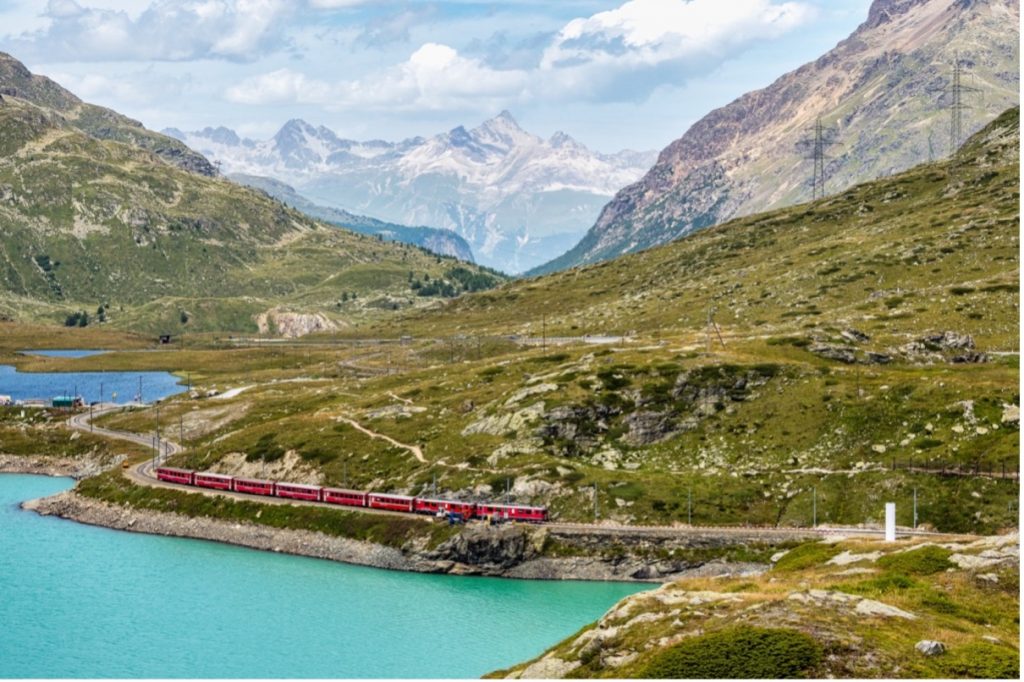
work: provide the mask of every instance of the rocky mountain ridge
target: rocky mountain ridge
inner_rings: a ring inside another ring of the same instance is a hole
[[[950,153],[950,97],[954,58],[960,57],[966,86],[963,135],[967,136],[1019,101],[1019,7],[1018,0],[875,0],[865,21],[852,35],[822,57],[783,76],[764,89],[748,93],[722,108],[711,112],[660,153],[657,163],[641,180],[622,189],[604,209],[592,229],[571,251],[533,271],[533,275],[593,262],[655,246],[732,218],[802,202],[811,198],[812,163],[806,158],[813,125],[819,119],[837,142],[827,148],[826,192],[832,193],[860,182],[896,172]]]
[[[562,131],[545,140],[522,129],[509,112],[505,111],[471,130],[461,126],[428,138],[416,137],[397,142],[377,140],[359,141],[340,138],[330,129],[300,120],[289,120],[270,140],[260,141],[240,138],[234,131],[221,127],[192,132],[169,129],[163,131],[216,160],[225,172],[271,177],[286,182],[315,203],[406,225],[430,225],[455,231],[469,242],[480,263],[511,272],[520,272],[573,245],[593,221],[602,205],[622,186],[637,179],[654,161],[654,153],[627,151],[611,154],[593,152]]]
[[[59,113],[65,122],[96,139],[122,142],[151,152],[164,161],[188,171],[211,177],[217,174],[214,166],[204,157],[172,137],[148,130],[139,122],[106,108],[87,103],[45,76],[33,74],[20,62],[8,54],[0,52],[0,95],[24,100]]]
[[[450,256],[469,262],[474,262],[474,256],[468,243],[457,234],[449,230],[420,226],[406,226],[389,223],[365,216],[356,215],[344,210],[319,205],[305,198],[289,185],[271,178],[241,174],[232,174],[227,177],[240,184],[258,189],[309,216],[362,234],[377,235],[388,241],[394,241],[416,245],[438,254]]]

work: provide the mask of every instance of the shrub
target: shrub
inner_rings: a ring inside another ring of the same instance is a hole
[[[972,293],[976,290],[972,287],[964,286],[954,286],[949,289],[950,293],[954,295],[964,295]]]
[[[926,546],[914,550],[886,555],[877,560],[877,565],[897,573],[912,575],[929,575],[955,567],[953,563],[949,561],[950,551],[936,546]]]
[[[798,546],[787,553],[776,563],[774,571],[795,571],[819,565],[824,563],[840,552],[837,546],[816,541]]]
[[[774,629],[737,626],[687,639],[656,655],[640,673],[639,677],[664,679],[669,678],[769,679],[806,677],[822,660],[822,647],[813,639],[804,633],[787,629]]]
[[[1019,679],[1019,655],[1016,650],[984,642],[976,642],[957,648],[942,660],[943,672],[950,677],[1004,679]]]
[[[848,586],[841,586],[840,589],[845,592],[856,594],[874,594],[891,592],[916,587],[918,583],[905,575],[897,573],[887,573],[871,579],[861,581]]]
[[[246,461],[254,461],[261,460],[265,462],[271,462],[282,458],[285,454],[285,450],[274,442],[274,434],[264,434],[257,442],[246,454]]]

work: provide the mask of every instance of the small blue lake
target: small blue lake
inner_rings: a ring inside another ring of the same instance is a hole
[[[401,573],[257,551],[203,541],[136,534],[83,525],[21,510],[19,501],[56,493],[73,485],[70,480],[0,474],[0,678],[398,678],[470,678],[529,659],[600,616],[620,598],[652,586],[617,583],[525,581]]]
[[[138,372],[110,371],[44,372],[21,372],[11,365],[0,365],[0,395],[9,395],[15,400],[41,399],[49,400],[57,396],[81,395],[86,402],[102,401],[123,404],[135,401],[141,390],[141,401],[148,402],[173,395],[184,390],[179,378],[167,372],[151,371]],[[25,353],[38,354],[53,357],[87,358],[105,351],[63,350],[59,351],[21,351]]]
[[[65,349],[57,349],[55,350],[26,350],[20,351],[21,354],[47,357],[62,358],[71,358],[75,359],[94,356],[110,352],[105,350],[87,350]]]

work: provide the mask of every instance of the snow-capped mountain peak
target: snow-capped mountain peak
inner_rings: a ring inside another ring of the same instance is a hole
[[[617,190],[641,177],[653,163],[656,155],[631,152],[608,155],[593,152],[562,131],[545,140],[523,129],[510,112],[504,111],[471,129],[461,125],[428,138],[411,138],[397,143],[376,139],[362,142],[339,137],[328,128],[297,119],[289,120],[271,139],[260,141],[241,139],[227,128],[208,128],[197,132],[166,131],[219,163],[224,172],[266,176],[286,182],[316,202],[402,224],[430,225],[452,229],[470,241],[479,262],[516,273],[550,258],[551,253],[568,247],[591,225],[603,205]]]

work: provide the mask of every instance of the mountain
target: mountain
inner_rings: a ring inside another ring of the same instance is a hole
[[[80,311],[119,327],[152,331],[253,331],[269,317],[293,330],[334,329],[393,314],[396,309],[434,304],[438,297],[495,285],[501,278],[450,258],[324,225],[262,193],[217,176],[204,159],[174,140],[150,131],[113,112],[85,104],[49,80],[35,76],[7,56],[0,75],[0,212],[0,318],[62,321]],[[417,286],[420,276],[433,287]],[[90,124],[101,118],[105,123],[98,129]]]
[[[327,129],[298,120],[288,121],[272,139],[261,141],[243,139],[224,127],[186,133],[173,129],[164,130],[215,160],[227,172],[271,177],[286,182],[316,203],[407,225],[427,224],[455,231],[467,240],[480,263],[510,272],[522,272],[573,246],[598,215],[599,210],[618,189],[640,177],[654,161],[654,153],[627,151],[609,155],[594,153],[562,131],[545,140],[522,129],[507,110],[471,130],[461,126],[429,138],[412,138],[399,142],[347,140]]]
[[[97,139],[123,142],[150,151],[166,162],[184,169],[207,176],[214,176],[217,172],[207,159],[172,137],[148,130],[139,122],[106,108],[83,102],[70,92],[46,77],[32,74],[25,66],[8,54],[0,52],[0,96],[15,97],[59,113],[66,123]]]
[[[258,189],[311,217],[363,234],[382,236],[385,240],[406,243],[422,247],[440,255],[445,255],[469,262],[474,261],[471,249],[464,239],[452,231],[422,226],[413,227],[389,223],[364,216],[355,215],[344,210],[322,206],[308,200],[285,183],[271,178],[241,174],[230,174],[228,178],[243,185]]]
[[[867,20],[849,37],[819,59],[785,75],[763,90],[751,92],[704,117],[659,155],[657,163],[642,179],[618,192],[583,239],[570,252],[532,271],[537,274],[597,261],[650,247],[735,217],[811,199],[812,164],[801,141],[812,137],[812,127],[819,118],[826,129],[827,155],[826,192],[837,192],[858,182],[899,171],[950,152],[951,85],[956,54],[963,65],[963,84],[974,89],[963,94],[963,131],[966,136],[1006,108],[1019,102],[1019,3],[1015,0],[874,0]]]

